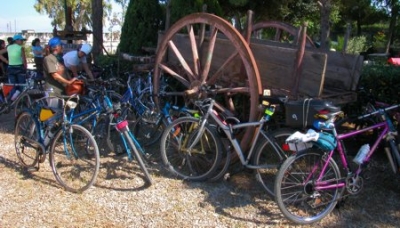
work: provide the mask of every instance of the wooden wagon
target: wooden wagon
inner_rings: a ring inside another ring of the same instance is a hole
[[[181,19],[166,31],[159,33],[159,40],[155,60],[154,79],[155,93],[158,93],[161,75],[167,75],[174,78],[183,86],[180,87],[200,96],[207,96],[201,92],[201,85],[218,85],[223,89],[218,89],[221,105],[235,113],[239,113],[245,120],[254,121],[259,117],[259,97],[263,95],[285,95],[292,99],[311,98],[321,98],[331,100],[337,104],[345,104],[357,100],[355,91],[358,83],[363,59],[358,55],[351,55],[338,52],[325,52],[315,48],[311,40],[306,33],[306,26],[298,28],[277,21],[269,21],[252,24],[252,13],[249,14],[246,31],[241,33],[233,27],[231,23],[217,16],[206,13],[194,13]],[[261,39],[262,30],[270,27],[277,31],[276,38],[282,31],[292,36],[290,43],[280,42],[276,39],[270,40]],[[249,129],[243,138],[252,137],[253,130]]]

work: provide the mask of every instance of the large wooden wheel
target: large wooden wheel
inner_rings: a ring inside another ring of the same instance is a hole
[[[154,79],[154,87],[155,95],[159,94],[160,83],[160,79],[162,75],[176,79],[181,88],[177,91],[189,91],[197,93],[198,97],[208,96],[199,91],[202,85],[218,85],[219,87],[216,99],[220,105],[228,109],[236,115],[240,115],[242,121],[255,121],[259,116],[259,112],[257,108],[259,104],[259,96],[262,92],[260,78],[257,66],[252,53],[247,43],[238,31],[227,21],[217,16],[206,13],[195,13],[182,18],[177,22],[164,33],[159,35],[159,41],[155,60]],[[248,142],[253,135],[255,129],[248,129],[244,134],[242,142]],[[242,143],[242,147],[246,147],[245,143]]]
[[[301,29],[291,25],[284,22],[276,21],[262,21],[252,25],[252,36],[259,39],[264,39],[271,40],[279,42],[285,42],[295,44],[299,44],[301,36]],[[310,37],[306,36],[306,47],[315,47],[314,43]]]

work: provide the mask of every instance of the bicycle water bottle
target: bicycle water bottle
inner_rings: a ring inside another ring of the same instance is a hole
[[[360,165],[362,164],[367,155],[370,150],[370,148],[369,144],[364,144],[359,150],[356,156],[356,157],[352,160],[356,163]]]

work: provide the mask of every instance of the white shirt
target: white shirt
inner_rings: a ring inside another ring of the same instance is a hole
[[[80,63],[87,63],[86,55],[81,58],[78,57],[78,51],[76,50],[72,50],[74,51],[70,51],[63,55],[64,63],[64,65],[68,68],[70,68],[72,66],[78,66],[82,64]]]

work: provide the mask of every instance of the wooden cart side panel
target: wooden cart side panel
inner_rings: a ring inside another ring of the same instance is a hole
[[[325,78],[327,65],[327,60],[328,56],[324,53],[319,53],[306,50],[303,59],[303,66],[301,78],[299,85],[299,94],[305,95],[311,97],[321,97],[323,90],[325,82]]]
[[[359,55],[344,54],[339,52],[328,52],[328,59],[329,63],[327,66],[325,80],[325,88],[341,89],[347,91],[356,91],[360,77],[363,61],[363,57]]]
[[[250,45],[256,60],[260,73],[263,88],[270,88],[290,91],[293,87],[295,82],[293,71],[296,57],[297,49],[292,47],[294,45],[287,45],[280,43],[273,44],[269,41],[260,41],[254,42],[254,39]],[[319,97],[322,93],[324,83],[324,79],[327,61],[327,55],[324,53],[314,52],[306,50],[304,55],[302,73],[299,84],[298,93],[304,96]]]
[[[292,70],[293,72],[294,59],[296,55],[296,50],[283,47],[268,45],[257,43],[251,43],[250,47],[252,51],[259,69],[261,79],[263,88],[273,88],[286,90],[290,90],[292,86],[293,78]]]

